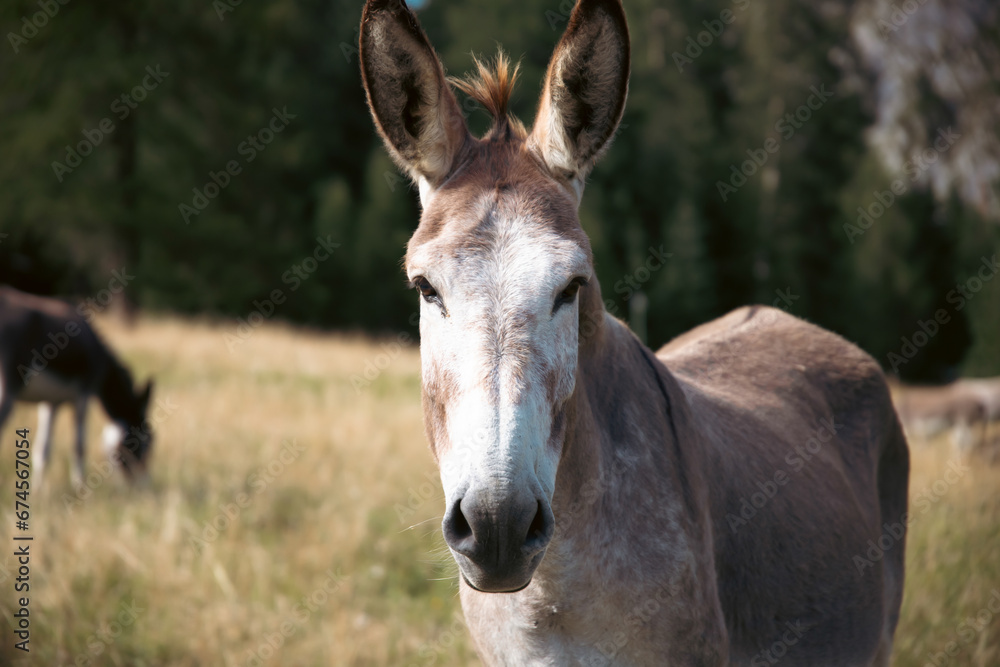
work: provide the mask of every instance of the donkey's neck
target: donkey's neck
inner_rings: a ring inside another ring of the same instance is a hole
[[[674,418],[674,403],[683,400],[670,373],[624,324],[605,313],[602,334],[588,353],[582,356],[577,387],[568,410],[569,422],[557,481],[556,502],[567,505],[569,516],[583,520],[561,521],[558,507],[554,509],[564,537],[589,539],[595,525],[605,530],[612,544],[622,541],[634,544],[637,536],[653,529],[641,508],[654,498],[663,506],[675,508],[671,525],[660,526],[664,530],[683,533],[697,513]],[[633,527],[630,520],[642,524]]]
[[[576,388],[566,407],[566,428],[552,503],[556,531],[529,587],[515,595],[482,594],[462,585],[463,608],[481,652],[493,656],[496,664],[662,664],[665,645],[679,664],[725,664],[721,653],[717,661],[689,661],[691,647],[700,647],[707,656],[725,646],[725,628],[718,596],[701,438],[677,380],[625,326],[605,312],[595,289],[581,313],[581,343]]]
[[[626,613],[651,596],[658,595],[679,614],[692,605],[704,608],[714,563],[711,553],[710,527],[697,442],[680,442],[692,433],[683,394],[670,373],[624,324],[602,312],[601,329],[581,358],[577,387],[568,407],[567,428],[553,502],[557,534],[536,574],[541,595],[537,602],[570,612],[574,608],[593,617],[594,591],[602,590],[614,600],[601,600],[609,615]],[[637,570],[649,575],[640,579],[633,575]],[[614,592],[608,590],[608,582],[615,581]],[[660,622],[672,615],[666,610]]]
[[[102,346],[104,371],[102,379],[98,385],[96,394],[108,416],[114,421],[135,424],[139,411],[133,385],[131,374],[114,356],[111,352]]]

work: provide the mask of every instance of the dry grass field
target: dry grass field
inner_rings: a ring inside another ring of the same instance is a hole
[[[155,375],[156,433],[151,489],[128,491],[118,475],[107,476],[97,442],[106,417],[96,403],[90,410],[87,491],[75,494],[68,481],[71,440],[69,409],[58,420],[46,489],[31,496],[30,659],[13,649],[14,575],[13,429],[36,426],[34,411],[20,405],[4,429],[0,459],[0,613],[3,617],[0,665],[345,665],[460,666],[478,664],[461,625],[454,570],[438,532],[443,494],[423,435],[419,399],[419,364],[417,348],[265,325],[230,352],[225,337],[233,328],[170,318],[143,318],[130,330],[109,320],[98,323],[107,338],[142,379]],[[907,588],[894,665],[920,667],[955,641],[956,655],[930,664],[1000,666],[1000,616],[989,611],[991,594],[1000,610],[1000,469],[974,465],[945,478],[951,451],[934,443],[913,447],[912,505]],[[356,385],[368,367],[370,385]]]

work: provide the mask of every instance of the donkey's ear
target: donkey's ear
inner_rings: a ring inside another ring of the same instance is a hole
[[[622,117],[626,101],[630,63],[630,46],[625,14],[620,0],[579,0],[571,14],[566,31],[558,44],[548,67],[539,108],[530,139],[532,145],[553,172],[569,180],[580,195],[583,181],[613,136]]]
[[[441,63],[415,17],[402,0],[368,0],[363,13],[360,34],[360,56],[362,76],[369,106],[377,127],[393,158],[421,187],[421,193],[425,193],[425,185],[436,188],[451,172],[457,155],[469,134],[454,93],[447,84]]]

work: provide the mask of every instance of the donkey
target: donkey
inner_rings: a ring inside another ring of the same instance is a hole
[[[98,397],[112,423],[104,430],[104,446],[107,453],[121,468],[129,482],[144,479],[153,438],[146,416],[152,390],[151,380],[140,390],[134,389],[131,374],[115,357],[79,312],[64,302],[21,292],[12,288],[0,286],[0,430],[17,401],[38,403],[39,428],[33,439],[32,473],[34,482],[40,485],[49,458],[53,424],[57,408],[65,402],[72,403],[75,411],[75,463],[72,474],[74,484],[80,486],[84,481],[85,421],[88,402],[92,396]]]
[[[902,425],[907,436],[923,439],[928,439],[952,430],[954,440],[956,431],[971,431],[973,426],[984,423],[986,416],[984,407],[976,397],[964,391],[957,382],[940,386],[914,386],[894,385],[894,403]]]
[[[404,257],[408,280],[419,291],[423,412],[427,437],[440,471],[445,497],[443,535],[460,573],[459,594],[475,648],[486,665],[757,665],[780,656],[786,665],[888,665],[903,589],[909,454],[882,371],[870,356],[834,334],[773,309],[746,306],[686,335],[685,340],[654,354],[605,309],[594,271],[592,252],[577,215],[586,176],[616,131],[624,110],[631,55],[626,20],[620,0],[579,0],[549,64],[532,131],[506,113],[516,74],[504,57],[455,84],[491,113],[493,126],[481,139],[471,135],[438,58],[412,12],[399,0],[368,0],[359,30],[362,78],[373,120],[392,157],[418,185],[422,214]]]
[[[964,378],[955,382],[962,387],[964,392],[974,397],[982,404],[985,418],[989,422],[1000,420],[1000,377],[990,378]]]
[[[963,392],[978,401],[982,407],[983,417],[983,423],[982,434],[978,445],[974,443],[972,452],[995,464],[1000,462],[1000,437],[995,434],[994,424],[1000,420],[1000,377],[990,378],[962,378],[955,383],[961,387]]]
[[[894,385],[893,400],[905,433],[910,437],[925,441],[947,432],[956,455],[965,456],[990,450],[989,444],[990,421],[1000,417],[1000,403],[992,403],[999,398],[992,395],[993,387],[990,380],[960,380],[941,386],[912,386]]]

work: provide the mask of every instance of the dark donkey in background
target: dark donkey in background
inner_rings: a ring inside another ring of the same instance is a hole
[[[85,420],[88,401],[93,395],[98,398],[112,422],[105,430],[104,447],[109,456],[118,463],[130,481],[144,478],[153,436],[145,420],[153,382],[136,392],[130,373],[115,357],[80,313],[67,303],[24,293],[8,287],[0,286],[0,435],[7,441],[4,425],[16,401],[39,403],[39,428],[31,439],[34,450],[32,465],[34,479],[40,483],[48,457],[56,408],[68,401],[74,405],[76,434],[73,480],[78,486],[83,482]]]
[[[878,362],[843,338],[771,308],[742,308],[678,338],[655,354],[604,309],[589,242],[577,215],[587,175],[618,127],[626,101],[630,44],[623,7],[617,0],[579,0],[549,65],[532,131],[506,113],[514,77],[504,60],[457,85],[493,115],[493,126],[482,139],[470,134],[442,67],[413,14],[400,1],[368,0],[359,34],[362,74],[374,120],[391,154],[419,186],[422,214],[404,260],[409,281],[420,293],[420,346],[425,427],[446,493],[443,534],[460,573],[459,593],[470,633],[485,664],[515,666],[720,666],[883,667],[889,663],[903,590],[909,452]],[[885,551],[868,561],[874,543]]]

